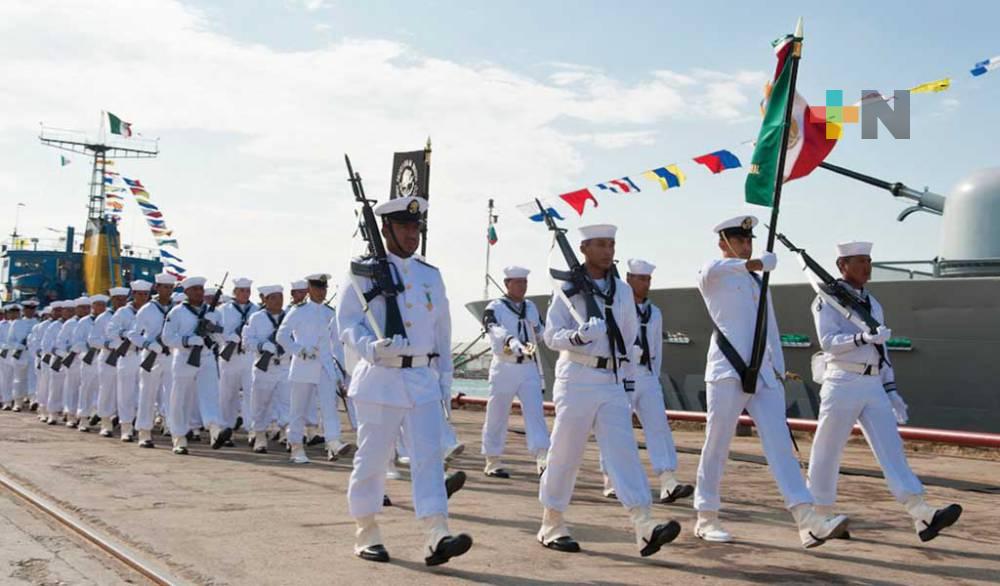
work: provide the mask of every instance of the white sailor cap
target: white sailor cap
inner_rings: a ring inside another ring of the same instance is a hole
[[[305,279],[309,285],[320,286],[325,286],[331,277],[329,274],[323,273],[315,273],[305,277]]]
[[[871,251],[873,246],[873,242],[857,241],[850,241],[836,244],[838,258],[854,256],[870,256]]]
[[[418,222],[422,220],[423,214],[427,211],[428,203],[426,199],[414,196],[390,199],[374,207],[374,213],[395,222]]]
[[[45,307],[38,313],[43,316],[49,315],[51,312],[51,305]]]
[[[578,227],[582,242],[583,241],[598,238],[615,239],[617,230],[617,226],[610,224],[595,224]]]
[[[258,286],[258,292],[261,296],[266,297],[269,295],[276,293],[283,293],[283,286],[278,284],[273,285],[268,285]]]
[[[20,311],[22,306],[16,303],[12,303],[5,306],[4,309],[6,311]]]
[[[91,302],[90,298],[86,296],[82,296],[77,298],[74,303],[75,307],[79,307],[90,306]]]
[[[181,292],[176,292],[171,295],[171,301],[175,303],[182,302],[186,301],[186,295]]]
[[[130,283],[131,291],[145,292],[149,292],[152,288],[153,284],[147,281],[143,280],[137,280]]]
[[[55,300],[50,303],[49,308],[53,310],[60,309],[62,309],[64,305],[64,302],[60,300]]]
[[[305,280],[296,280],[291,283],[290,288],[291,291],[302,290],[308,289],[308,282]]]
[[[102,294],[98,294],[90,296],[90,300],[91,304],[98,303],[102,303],[106,304],[109,300],[109,296]]]
[[[28,299],[21,302],[21,305],[25,307],[36,307],[40,304],[39,303],[36,299]]]
[[[235,288],[251,288],[252,284],[252,280],[245,277],[241,277],[234,279],[233,286]]]
[[[530,274],[530,270],[526,268],[514,265],[512,266],[508,266],[503,269],[504,275],[506,279],[519,279],[526,278]]]
[[[718,234],[723,233],[727,236],[738,236],[753,237],[752,230],[758,224],[758,220],[755,216],[749,215],[740,215],[726,220],[718,224],[713,228],[713,232]]]
[[[127,296],[131,290],[127,287],[114,287],[109,290],[109,294],[111,297],[122,296]]]
[[[170,285],[176,285],[176,278],[172,275],[168,273],[160,273],[155,276],[155,284],[159,285],[163,284]]]
[[[193,277],[188,277],[181,281],[180,285],[182,289],[186,289],[199,286],[204,286],[206,282],[206,278],[198,276],[191,276]]]
[[[627,263],[629,274],[638,275],[651,275],[657,266],[643,259],[629,259]]]

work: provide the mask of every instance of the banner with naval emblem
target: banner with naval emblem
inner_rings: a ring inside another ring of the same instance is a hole
[[[429,199],[430,142],[424,150],[408,152],[400,152],[394,153],[391,182],[390,199],[402,197],[417,196],[425,199]]]

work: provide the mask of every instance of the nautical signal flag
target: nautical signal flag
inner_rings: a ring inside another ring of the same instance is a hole
[[[494,225],[491,224],[488,229],[487,234],[487,240],[490,245],[495,245],[498,241],[498,236]]]
[[[723,149],[716,151],[692,159],[697,163],[704,165],[715,175],[725,170],[742,167],[738,158],[728,150]]]
[[[1000,55],[992,58],[978,62],[974,66],[970,71],[972,76],[980,76],[990,71],[1000,68]]]
[[[923,93],[935,93],[947,90],[951,84],[951,78],[944,78],[937,80],[921,84],[907,90],[912,94]]]
[[[68,165],[72,162],[68,157],[60,155],[60,164],[63,168],[64,167]]]
[[[639,192],[641,191],[637,185],[628,177],[623,177],[621,178],[597,184],[600,189],[610,191],[613,193],[624,193]]]
[[[643,176],[652,180],[659,181],[662,190],[679,187],[685,182],[686,178],[677,165],[672,164],[665,167],[661,167],[644,172]]]
[[[593,202],[594,207],[598,207],[598,202],[588,188],[582,189],[562,194],[559,197],[565,201],[581,216],[583,215],[586,204],[588,200]]]
[[[543,222],[545,218],[535,202],[531,201],[526,203],[515,205],[516,209],[528,217],[532,222]],[[543,203],[546,215],[555,219],[561,220],[565,220],[565,218],[561,216],[555,208],[550,205]]]

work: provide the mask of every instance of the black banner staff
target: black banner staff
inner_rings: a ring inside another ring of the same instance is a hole
[[[802,18],[797,24],[789,56],[792,60],[788,93],[784,116],[784,122],[774,189],[766,250],[773,253],[774,248],[781,196],[784,179],[784,173],[790,127],[795,98],[795,90],[803,38]],[[751,359],[742,383],[743,391],[754,394],[766,344],[767,298],[770,276],[770,271],[764,271],[761,281],[761,292],[756,317],[754,337],[751,349]]]
[[[431,139],[428,135],[428,137],[424,151],[424,162],[423,197],[429,201],[429,182],[431,154]],[[424,215],[424,221],[421,228],[421,257],[426,258],[428,230],[428,211]]]

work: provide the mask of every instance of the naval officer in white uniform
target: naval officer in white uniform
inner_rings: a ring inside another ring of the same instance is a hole
[[[737,216],[719,224],[714,228],[722,258],[711,261],[700,270],[698,286],[715,327],[707,357],[705,381],[707,385],[706,397],[708,409],[705,441],[698,469],[694,508],[699,512],[694,534],[705,541],[727,542],[733,539],[723,527],[717,515],[721,505],[720,486],[730,446],[740,414],[746,409],[754,420],[769,467],[784,498],[784,503],[796,520],[803,547],[812,548],[841,535],[849,522],[844,515],[828,516],[817,512],[795,456],[785,416],[785,401],[782,381],[785,369],[778,328],[771,299],[767,298],[766,347],[754,393],[744,393],[740,375],[750,360],[760,294],[760,278],[756,271],[772,271],[778,262],[774,253],[765,252],[758,258],[752,258],[753,232],[758,220],[752,216]]]
[[[628,509],[634,527],[637,545],[643,557],[651,555],[678,536],[680,525],[674,520],[659,525],[652,519],[649,485],[641,464],[632,428],[631,409],[627,396],[634,368],[629,359],[630,348],[639,331],[631,287],[616,276],[613,270],[616,230],[614,225],[601,224],[579,227],[585,270],[597,293],[594,300],[603,314],[589,316],[583,292],[571,292],[568,306],[566,288],[556,292],[549,307],[544,333],[546,345],[561,353],[555,368],[554,397],[556,412],[547,467],[541,477],[539,497],[544,507],[542,525],[536,537],[545,547],[563,552],[579,552],[580,548],[563,521],[563,514],[570,504],[579,467],[591,432],[595,434],[620,502]]]
[[[403,324],[388,323],[386,295],[377,294],[366,303],[363,297],[373,290],[373,280],[350,273],[340,289],[338,315],[343,342],[360,357],[353,371],[349,391],[357,416],[358,446],[347,494],[350,513],[357,523],[355,553],[364,560],[387,562],[390,557],[383,543],[376,517],[383,507],[386,465],[392,455],[400,430],[409,453],[414,511],[427,536],[422,554],[428,566],[441,564],[468,551],[473,539],[465,534],[452,535],[447,525],[448,501],[443,474],[442,429],[446,424],[442,402],[450,401],[452,379],[451,326],[448,300],[440,271],[414,256],[419,245],[422,220],[427,208],[426,200],[412,196],[385,201],[373,210],[382,217],[382,233],[394,283],[401,288],[395,299]],[[386,331],[404,331],[389,338],[383,337]]]
[[[817,295],[812,307],[825,367],[822,377],[821,400],[818,426],[812,445],[808,475],[809,487],[816,500],[816,509],[831,513],[836,497],[840,458],[854,424],[859,423],[883,473],[891,493],[912,517],[918,537],[924,542],[932,540],[944,529],[954,524],[962,513],[962,507],[956,503],[937,510],[925,502],[923,485],[909,467],[897,426],[907,422],[907,406],[896,389],[894,369],[888,357],[886,344],[892,333],[886,325],[882,306],[865,287],[871,276],[871,242],[854,241],[837,244],[837,266],[842,276],[839,285],[845,288],[866,306],[875,320],[881,324],[874,333],[857,325],[845,317],[834,305]]]
[[[486,459],[484,472],[488,477],[509,478],[509,472],[503,468],[501,461],[504,449],[511,406],[514,398],[518,397],[523,418],[528,452],[535,457],[537,474],[543,473],[550,441],[543,410],[543,395],[544,387],[539,362],[538,346],[543,328],[538,310],[533,302],[525,298],[529,270],[517,265],[504,268],[504,285],[507,291],[504,297],[491,301],[484,310],[483,323],[493,353],[489,371],[489,395],[482,433],[482,452]]]

